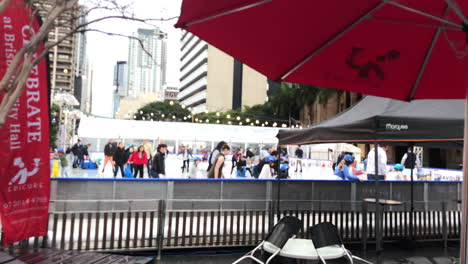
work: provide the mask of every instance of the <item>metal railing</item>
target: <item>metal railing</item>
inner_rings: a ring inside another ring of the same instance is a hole
[[[29,243],[34,247],[49,247],[67,250],[125,251],[132,250],[146,250],[157,251],[159,256],[162,249],[251,246],[256,245],[262,241],[271,228],[285,215],[293,215],[302,220],[303,227],[298,236],[308,238],[308,228],[320,222],[331,222],[337,226],[341,236],[345,242],[362,243],[364,250],[368,243],[375,241],[375,207],[361,202],[326,201],[307,201],[293,200],[281,201],[281,210],[275,209],[276,202],[261,200],[244,201],[240,200],[142,200],[96,200],[52,201],[49,217],[48,233],[46,237],[29,239]],[[446,247],[448,239],[457,239],[460,234],[460,210],[447,210],[447,202],[434,202],[430,206],[425,202],[414,203],[418,209],[411,214],[406,205],[383,208],[382,219],[383,226],[382,237],[384,241],[395,241],[406,238],[412,238],[416,240],[435,240],[442,241]],[[218,209],[176,209],[179,203],[185,204],[192,203],[191,208],[202,207],[199,203],[218,203]],[[91,203],[88,211],[73,211],[73,203]],[[229,203],[231,208],[233,203],[239,203],[239,209],[222,209],[224,203]],[[253,204],[260,204],[262,208],[251,208]],[[167,210],[169,202],[173,209]]]

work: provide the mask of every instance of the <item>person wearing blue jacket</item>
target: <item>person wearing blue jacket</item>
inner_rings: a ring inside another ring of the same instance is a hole
[[[351,168],[351,164],[355,163],[354,162],[354,157],[348,154],[343,157],[344,164],[339,164],[341,165],[336,166],[334,175],[338,176],[344,180],[357,181],[361,181],[361,179],[353,174]]]

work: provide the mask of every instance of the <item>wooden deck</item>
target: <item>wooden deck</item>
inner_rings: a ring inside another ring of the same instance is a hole
[[[0,264],[46,264],[64,263],[83,264],[122,264],[126,263],[133,264],[145,264],[150,263],[154,259],[147,257],[140,257],[132,256],[116,255],[93,252],[65,251],[50,249],[30,249],[28,250],[15,250],[12,252],[0,252]]]

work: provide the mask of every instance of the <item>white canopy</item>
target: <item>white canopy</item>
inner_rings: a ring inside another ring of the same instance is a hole
[[[361,149],[351,144],[343,143],[326,143],[324,144],[313,144],[309,145],[311,154],[311,158],[326,159],[327,159],[328,155],[328,150],[331,149],[336,155],[344,151],[344,152],[348,152],[353,153],[355,157],[359,160],[361,160]]]
[[[276,137],[278,130],[277,128],[272,128],[249,126],[221,125],[215,124],[203,124],[180,122],[139,121],[133,120],[110,119],[102,118],[90,118],[82,117],[78,131],[78,136],[81,138],[120,139],[149,139],[182,140],[219,141],[257,143],[271,143],[276,144],[278,141]]]

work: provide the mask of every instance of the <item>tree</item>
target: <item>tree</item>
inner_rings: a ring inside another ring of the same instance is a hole
[[[134,116],[134,120],[144,120],[163,121],[167,120],[168,121],[189,121],[187,117],[191,115],[190,111],[185,107],[177,103],[165,101],[161,102],[153,102],[148,104],[137,110]]]
[[[59,126],[60,120],[60,114],[61,110],[59,106],[53,103],[50,110],[50,114],[52,118],[50,121],[50,128],[49,132],[50,136],[49,135],[50,143],[50,147],[53,149],[57,148],[57,144],[56,144],[58,137]]]
[[[79,6],[78,0],[24,0],[25,7],[29,7],[32,11],[30,15],[31,19],[31,23],[40,14],[42,18],[42,24],[37,32],[29,31],[30,37],[28,42],[25,42],[21,49],[17,51],[3,76],[0,81],[0,94],[4,93],[3,99],[0,103],[0,128],[4,125],[7,116],[12,107],[22,93],[24,89],[27,79],[30,73],[38,63],[44,59],[50,49],[74,35],[88,31],[94,31],[109,35],[121,36],[131,38],[135,38],[114,32],[105,32],[89,27],[92,25],[104,20],[117,19],[137,22],[152,26],[151,21],[166,21],[174,18],[163,19],[141,18],[137,18],[133,15],[129,5],[124,5],[120,3],[122,1],[112,0],[88,1],[86,7]],[[49,34],[55,27],[62,27],[65,26],[70,29],[68,32],[52,41],[46,41]],[[0,0],[0,15],[12,2],[12,0]],[[89,21],[80,18],[89,17],[92,13],[95,17]],[[39,53],[39,47],[45,42],[43,50]],[[142,47],[144,48],[143,42],[139,40]]]

